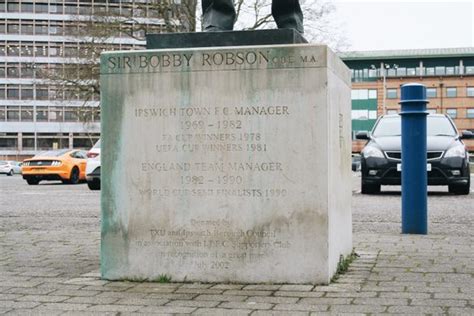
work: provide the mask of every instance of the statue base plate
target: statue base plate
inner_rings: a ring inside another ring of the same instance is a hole
[[[172,33],[158,34],[148,34],[146,37],[147,49],[160,49],[183,48],[211,47],[234,46],[241,46],[295,44],[307,43],[306,39],[294,29],[273,29],[271,30],[233,31],[213,32]]]

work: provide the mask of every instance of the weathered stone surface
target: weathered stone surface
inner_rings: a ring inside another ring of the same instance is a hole
[[[328,283],[335,270],[341,255],[348,255],[352,248],[351,216],[350,125],[350,74],[344,64],[325,46],[307,45],[235,47],[211,49],[153,50],[103,54],[101,63],[102,129],[102,224],[101,271],[104,279],[155,280],[166,274],[176,281],[263,283]]]

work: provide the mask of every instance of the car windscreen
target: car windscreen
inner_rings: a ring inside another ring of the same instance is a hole
[[[443,116],[427,116],[427,136],[451,136],[453,137],[457,135],[456,131],[449,120]],[[399,116],[397,117],[385,117],[380,120],[372,134],[374,137],[401,136],[401,117]]]
[[[99,139],[93,147],[94,148],[100,148],[100,141]]]
[[[63,155],[67,152],[71,150],[69,149],[63,149],[65,150],[60,150],[48,151],[40,153],[37,155],[35,156],[48,157],[58,157]]]
[[[7,161],[0,161],[0,165],[4,165],[8,164]]]

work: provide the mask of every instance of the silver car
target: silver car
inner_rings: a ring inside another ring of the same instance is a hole
[[[13,161],[0,161],[0,174],[6,174],[7,176],[11,176],[15,174],[21,174],[21,165],[19,162]]]
[[[88,157],[87,161],[86,170],[86,178],[89,189],[94,190],[100,190],[100,177],[101,171],[100,173],[101,168],[100,151],[100,139],[87,153],[87,157]]]

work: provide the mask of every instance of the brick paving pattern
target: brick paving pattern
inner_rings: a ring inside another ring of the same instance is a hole
[[[165,314],[228,315],[314,315],[394,313],[399,314],[474,315],[474,192],[467,196],[451,196],[441,189],[429,195],[429,236],[400,235],[400,195],[398,189],[375,196],[363,196],[357,192],[357,178],[354,179],[353,213],[354,247],[359,256],[351,265],[348,272],[328,286],[262,284],[264,285],[112,282],[101,280],[98,275],[100,227],[99,193],[89,191],[85,185],[68,186],[51,184],[29,186],[17,177],[0,177],[0,314],[15,315],[142,315]]]

